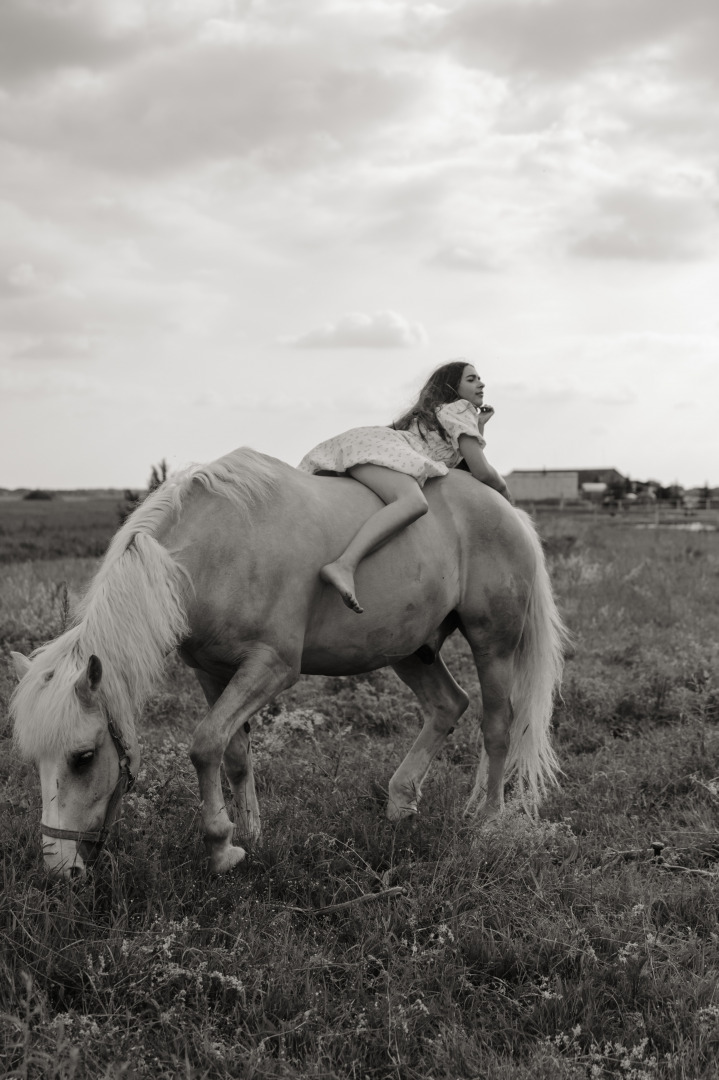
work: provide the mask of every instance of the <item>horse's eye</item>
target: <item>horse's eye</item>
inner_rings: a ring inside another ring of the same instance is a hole
[[[88,750],[74,754],[71,758],[71,764],[74,769],[81,770],[89,765],[92,761],[95,754],[94,750]]]

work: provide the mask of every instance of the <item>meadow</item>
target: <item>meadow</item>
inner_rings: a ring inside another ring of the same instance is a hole
[[[254,744],[264,836],[231,876],[209,879],[199,835],[197,786],[186,750],[204,704],[191,674],[174,659],[139,723],[144,761],[135,790],[125,797],[123,817],[94,872],[79,886],[49,882],[41,866],[39,782],[33,768],[15,756],[6,708],[14,685],[9,649],[27,651],[60,632],[100,553],[81,546],[113,531],[116,518],[83,531],[75,515],[53,502],[24,524],[0,503],[0,853],[0,1076],[11,1078],[105,1078],[435,1080],[698,1080],[717,1077],[719,1053],[719,533],[637,528],[621,517],[543,514],[539,520],[557,598],[574,640],[554,718],[554,742],[565,773],[534,822],[512,804],[501,823],[480,829],[462,813],[477,759],[478,686],[463,641],[451,638],[442,655],[474,700],[425,783],[420,816],[394,827],[385,820],[381,791],[419,727],[415,701],[390,671],[343,679],[304,678],[258,716]]]
[[[0,564],[14,563],[25,560],[52,559],[63,557],[100,557],[105,551],[109,538],[120,524],[123,500],[119,492],[117,497],[95,497],[57,498],[45,501],[6,497],[0,498]]]

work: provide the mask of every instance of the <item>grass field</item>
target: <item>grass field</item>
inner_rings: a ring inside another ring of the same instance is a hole
[[[125,798],[124,818],[94,874],[81,886],[49,883],[41,869],[38,777],[13,754],[7,728],[0,743],[0,846],[3,856],[0,907],[0,1076],[21,1078],[355,1078],[525,1080],[715,1078],[719,1070],[719,922],[719,534],[635,529],[615,518],[544,515],[540,521],[558,600],[575,639],[555,717],[555,743],[565,774],[535,823],[511,809],[500,824],[480,831],[461,814],[476,762],[476,704],[463,718],[425,785],[421,816],[397,827],[386,823],[374,783],[385,784],[411,741],[418,723],[415,701],[390,672],[344,679],[305,678],[260,715],[255,743],[264,840],[231,877],[208,879],[199,837],[197,787],[186,749],[204,704],[189,672],[174,660],[139,724],[145,761],[135,791]],[[27,651],[61,630],[72,601],[97,564],[91,551],[77,549],[78,523],[44,506],[48,548],[15,548],[0,506],[4,565],[0,572],[0,706],[4,719],[14,682],[7,656],[11,647]],[[443,651],[453,672],[476,700],[477,686],[463,642],[451,639]]]
[[[118,497],[39,500],[29,500],[13,498],[0,498],[0,564],[13,563],[21,560],[52,559],[63,557],[100,557],[105,551],[108,541],[120,523],[122,497]]]

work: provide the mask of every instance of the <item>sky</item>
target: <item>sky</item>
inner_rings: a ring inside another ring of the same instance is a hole
[[[495,415],[486,429],[487,457],[499,470],[614,467],[632,478],[719,486],[719,64],[719,5],[709,0],[152,0],[1,0],[0,28],[0,487],[141,487],[162,457],[174,469],[248,445],[294,464],[317,442],[353,426],[388,423],[408,407],[434,366],[464,357],[481,371]]]

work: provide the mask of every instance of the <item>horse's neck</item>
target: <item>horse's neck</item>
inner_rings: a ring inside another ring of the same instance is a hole
[[[149,534],[136,534],[129,550],[103,564],[81,606],[79,632],[85,654],[94,653],[108,669],[106,694],[110,703],[114,699],[130,722],[163,672],[167,656],[186,631],[186,617],[182,597],[184,581],[182,571],[166,550]]]

